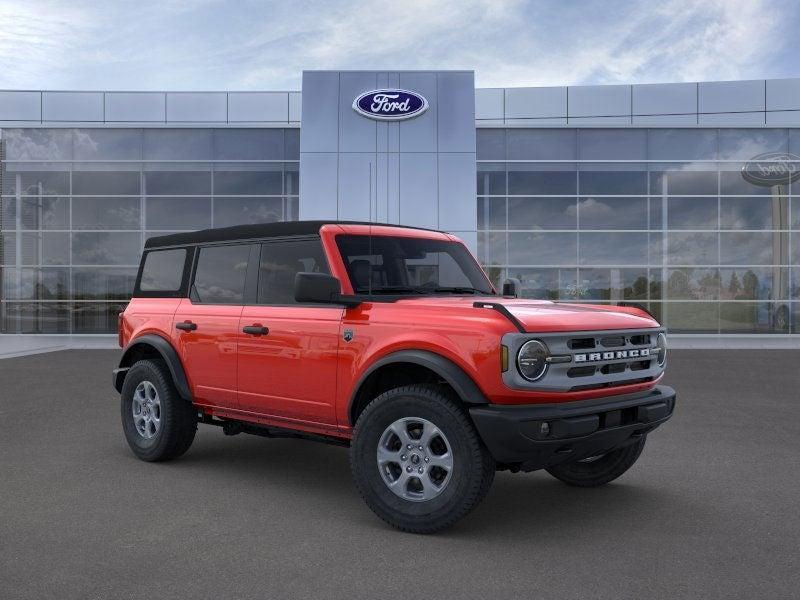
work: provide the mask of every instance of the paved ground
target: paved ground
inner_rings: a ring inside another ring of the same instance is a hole
[[[0,598],[309,598],[640,598],[798,598],[800,581],[798,493],[800,489],[800,352],[681,351],[671,353],[668,382],[679,390],[680,405],[673,420],[652,435],[639,463],[625,477],[602,489],[582,490],[567,487],[543,473],[523,475],[500,473],[486,501],[455,529],[437,536],[412,536],[388,529],[362,504],[350,481],[346,450],[315,443],[242,436],[227,439],[217,428],[203,428],[185,458],[168,464],[145,464],[134,459],[123,439],[109,373],[118,353],[86,350],[0,360]]]

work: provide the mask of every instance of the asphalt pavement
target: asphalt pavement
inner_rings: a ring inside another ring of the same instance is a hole
[[[409,535],[390,529],[366,508],[352,485],[346,449],[312,442],[268,439],[245,435],[227,437],[216,427],[201,426],[193,446],[182,459],[151,465],[134,459],[121,433],[118,396],[112,388],[110,374],[119,352],[83,349],[0,360],[0,597],[5,599],[327,598],[415,599],[588,598],[703,598],[779,599],[800,597],[800,351],[672,351],[666,381],[679,392],[675,417],[651,435],[641,459],[624,477],[600,489],[571,489],[543,472],[528,474],[499,473],[486,500],[455,528],[433,536]]]

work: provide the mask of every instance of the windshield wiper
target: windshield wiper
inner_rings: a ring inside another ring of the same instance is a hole
[[[358,293],[370,294],[368,293],[379,294],[401,294],[405,293],[414,294],[423,294],[426,292],[421,289],[408,286],[382,286],[374,288],[370,290],[360,289]]]
[[[455,286],[453,287],[437,287],[432,289],[433,292],[442,293],[469,294],[478,294],[491,295],[491,293],[482,291],[475,288],[469,287],[461,287]]]

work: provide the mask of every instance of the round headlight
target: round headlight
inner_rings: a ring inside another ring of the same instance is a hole
[[[666,361],[667,351],[667,344],[666,337],[664,333],[659,333],[657,340],[656,348],[657,352],[657,359],[659,367],[664,367]]]
[[[532,340],[525,343],[520,349],[517,356],[517,366],[520,373],[523,377],[529,381],[535,381],[541,378],[545,373],[547,366],[546,360],[549,354],[547,347],[540,340]]]

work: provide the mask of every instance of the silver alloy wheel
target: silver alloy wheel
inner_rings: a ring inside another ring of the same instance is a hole
[[[161,413],[160,398],[154,385],[150,382],[146,380],[139,383],[134,392],[132,403],[132,409],[134,424],[137,431],[143,438],[150,439],[156,436],[160,430],[161,418]]]
[[[406,417],[397,420],[388,426],[380,437],[376,453],[378,470],[384,482],[393,493],[406,500],[418,502],[431,500],[441,494],[452,478],[454,463],[452,447],[443,432],[433,423],[425,419],[416,417]]]

